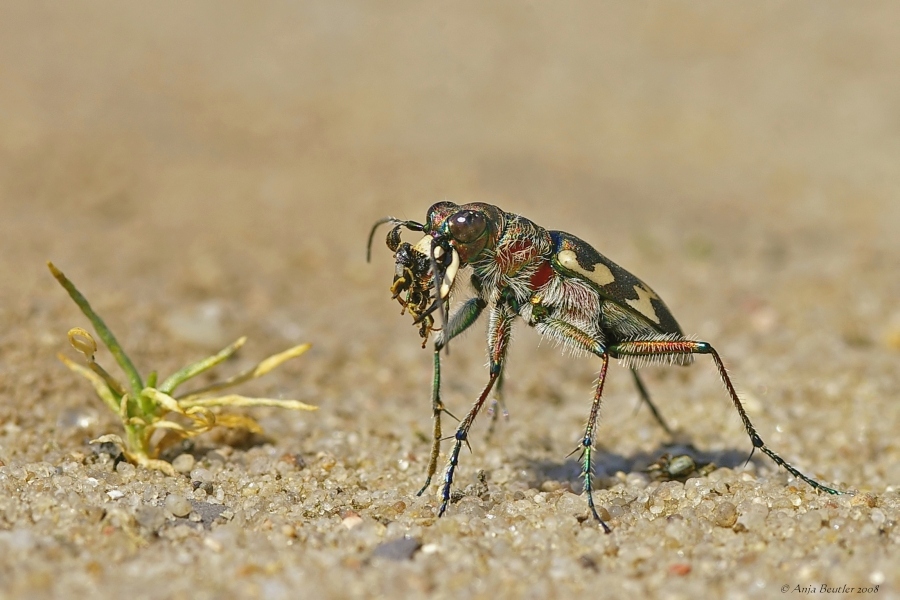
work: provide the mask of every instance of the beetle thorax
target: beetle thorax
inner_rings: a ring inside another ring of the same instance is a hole
[[[485,249],[472,266],[484,285],[486,296],[496,299],[500,292],[508,289],[522,302],[531,295],[531,278],[552,250],[552,242],[547,231],[527,219],[510,213],[506,213],[506,225],[494,245]]]

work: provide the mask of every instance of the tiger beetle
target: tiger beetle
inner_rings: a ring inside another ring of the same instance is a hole
[[[611,530],[598,513],[593,498],[592,457],[602,393],[610,357],[621,360],[630,370],[641,398],[667,433],[672,434],[655,407],[636,369],[647,364],[689,365],[696,354],[710,355],[753,446],[797,478],[828,494],[842,494],[802,473],[765,445],[749,418],[717,352],[710,343],[687,338],[665,304],[649,286],[580,239],[565,232],[547,230],[525,218],[485,203],[456,204],[444,201],[430,206],[424,223],[388,217],[376,221],[369,236],[369,255],[375,230],[386,222],[395,225],[387,235],[387,245],[395,254],[395,274],[391,292],[412,316],[426,342],[431,331],[438,331],[434,345],[432,401],[433,423],[432,446],[425,484],[417,494],[424,494],[436,472],[442,438],[441,415],[446,411],[440,396],[440,355],[451,339],[468,329],[487,310],[488,319],[489,380],[454,434],[454,443],[443,482],[439,517],[445,513],[451,500],[451,487],[462,449],[474,420],[495,386],[499,397],[512,323],[517,318],[576,353],[590,353],[600,358],[601,364],[588,419],[577,450],[581,452],[583,484],[591,514],[608,534]],[[450,316],[449,303],[459,269],[470,266],[474,295]],[[425,234],[415,245],[399,240],[402,228]],[[434,312],[441,315],[441,328],[434,328]]]

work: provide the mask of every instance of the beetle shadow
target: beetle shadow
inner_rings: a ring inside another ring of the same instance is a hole
[[[594,450],[593,457],[594,475],[598,490],[606,486],[599,482],[612,477],[618,472],[629,473],[648,473],[648,469],[666,456],[673,457],[683,455],[690,456],[699,468],[711,464],[718,468],[722,467],[739,470],[749,462],[759,466],[761,453],[753,453],[731,449],[716,451],[702,451],[688,443],[669,443],[660,445],[650,451],[643,451],[627,456],[599,448]],[[562,461],[546,460],[525,460],[526,468],[530,474],[529,485],[539,489],[545,482],[555,482],[568,483],[574,492],[581,493],[583,483],[582,464],[576,452]],[[693,473],[692,477],[703,477]]]

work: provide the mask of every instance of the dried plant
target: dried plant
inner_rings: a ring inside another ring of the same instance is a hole
[[[236,353],[247,339],[242,337],[216,354],[182,368],[158,385],[155,370],[144,380],[105,323],[94,311],[86,299],[61,271],[48,261],[50,271],[90,321],[100,339],[107,347],[126,376],[127,385],[116,379],[93,359],[98,345],[89,332],[77,326],[68,332],[69,343],[86,358],[87,367],[79,364],[60,354],[59,358],[68,368],[86,378],[106,405],[121,419],[125,432],[125,440],[114,434],[104,435],[93,442],[111,442],[119,446],[128,460],[135,464],[174,475],[172,464],[158,458],[161,452],[175,443],[208,431],[216,426],[247,429],[259,433],[262,427],[253,418],[245,415],[219,412],[220,407],[271,406],[295,410],[316,410],[317,407],[296,400],[248,397],[234,394],[212,395],[222,390],[265,375],[286,361],[307,352],[311,344],[299,345],[267,358],[251,368],[226,379],[183,394],[176,394],[176,389],[189,380],[220,364]],[[154,442],[151,438],[159,430],[166,432]]]

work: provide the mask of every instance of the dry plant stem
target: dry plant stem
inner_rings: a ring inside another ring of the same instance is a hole
[[[306,352],[311,344],[301,344],[265,359],[252,368],[220,382],[209,385],[178,398],[172,395],[180,385],[227,360],[245,343],[246,337],[242,337],[216,354],[186,366],[169,377],[157,388],[157,372],[151,372],[145,385],[133,364],[102,319],[95,313],[85,298],[53,263],[48,263],[51,272],[92,323],[101,339],[106,344],[129,379],[130,389],[120,383],[93,359],[98,347],[90,333],[80,328],[73,328],[68,335],[71,345],[84,356],[88,366],[82,366],[61,355],[60,359],[68,368],[86,378],[106,405],[119,416],[126,433],[126,440],[112,434],[103,436],[96,441],[113,443],[121,447],[124,454],[131,462],[175,475],[171,464],[156,458],[165,447],[181,439],[190,438],[218,426],[247,429],[258,433],[262,429],[252,417],[238,414],[219,414],[212,409],[222,407],[270,406],[295,410],[317,410],[314,406],[296,400],[268,398],[255,398],[238,395],[209,396],[210,392],[217,391],[264,375],[285,362]],[[153,447],[151,437],[158,429],[170,432]],[[164,417],[173,413],[182,416],[182,423]]]
[[[168,378],[159,386],[159,390],[165,393],[170,394],[174,392],[177,387],[189,379],[194,377],[216,366],[231,357],[237,350],[243,346],[247,338],[243,336],[215,355],[196,362],[178,371]]]
[[[253,367],[228,379],[198,389],[183,397],[186,400],[215,391],[221,390],[262,376],[276,368],[289,359],[296,357],[306,352],[312,346],[308,343],[299,345],[265,359]]]

